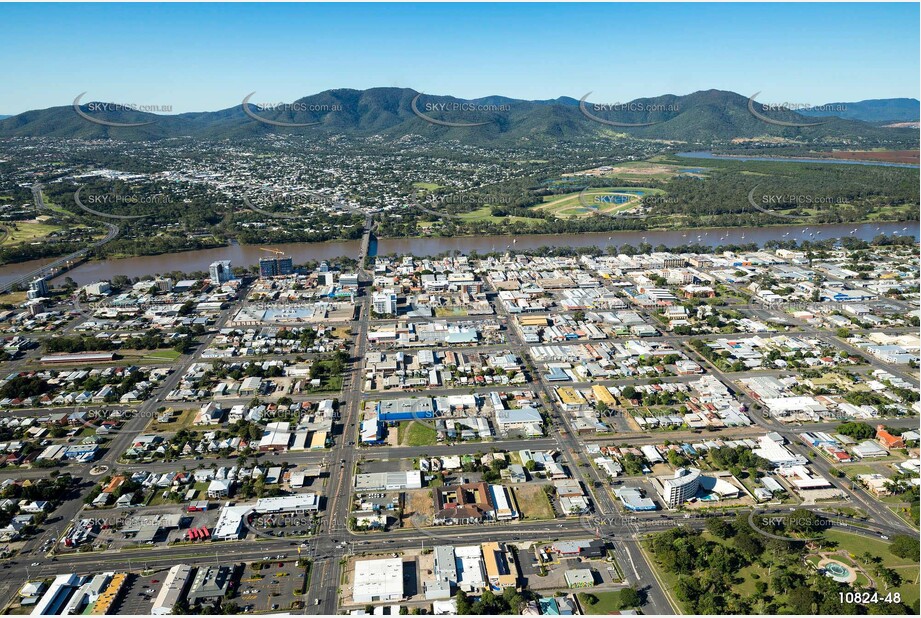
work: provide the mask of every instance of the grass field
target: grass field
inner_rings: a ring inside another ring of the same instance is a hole
[[[154,361],[163,360],[171,361],[175,360],[181,356],[180,352],[172,349],[161,349],[159,350],[154,350],[142,357],[142,360]]]
[[[457,215],[456,218],[462,221],[469,222],[487,221],[495,223],[502,222],[529,223],[534,223],[538,220],[517,216],[497,217],[492,215],[492,211],[490,206],[485,206],[475,210]]]
[[[540,486],[522,486],[513,488],[513,492],[521,513],[522,520],[542,520],[554,518],[554,512],[552,507],[546,494]]]
[[[400,423],[399,427],[398,438],[399,444],[405,446],[424,446],[435,445],[437,438],[437,434],[434,428],[415,421]]]
[[[70,212],[64,208],[51,202],[46,194],[42,194],[44,204],[48,209],[61,214],[70,214]]]
[[[145,429],[145,431],[154,432],[177,432],[181,429],[190,429],[194,420],[197,415],[197,410],[193,408],[172,413],[174,421],[168,423],[158,423],[155,415]]]
[[[414,188],[421,189],[427,191],[432,191],[441,188],[441,185],[433,183],[420,182],[416,182],[412,184]]]
[[[890,543],[883,541],[836,530],[829,530],[824,533],[825,538],[838,542],[838,549],[843,549],[849,552],[855,561],[859,564],[868,572],[873,574],[874,570],[873,566],[865,564],[862,557],[865,552],[881,557],[883,566],[897,570],[902,577],[902,584],[889,590],[900,593],[903,603],[911,605],[919,600],[919,568],[917,563],[896,556],[889,551]],[[881,587],[880,592],[885,592]]]
[[[658,157],[654,157],[647,161],[638,161],[626,162],[613,166],[608,170],[595,172],[590,174],[579,174],[605,178],[620,178],[625,180],[638,181],[649,180],[666,181],[680,174],[687,174],[697,176],[703,175],[708,169],[697,166],[665,163],[660,161]],[[683,170],[694,170],[693,174]]]
[[[35,222],[20,222],[6,224],[5,227],[8,232],[2,244],[11,245],[35,241],[61,229],[61,226]]]
[[[631,609],[628,607],[624,607],[621,598],[621,590],[596,592],[589,593],[597,599],[597,603],[591,604],[585,601],[585,596],[580,595],[580,604],[587,615],[604,615],[613,614],[625,609]]]
[[[549,210],[555,217],[566,218],[586,217],[601,214],[609,215],[630,210],[637,206],[642,196],[655,195],[663,195],[664,190],[642,187],[637,188],[625,187],[599,187],[560,196],[554,196],[546,197],[543,204],[536,206],[536,210]],[[626,201],[618,203],[622,199]]]

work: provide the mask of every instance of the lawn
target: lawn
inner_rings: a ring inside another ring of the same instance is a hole
[[[555,516],[553,509],[546,494],[540,485],[534,485],[532,486],[517,486],[513,488],[513,494],[521,512],[522,519],[527,520],[540,520],[553,519]]]
[[[426,191],[433,191],[443,187],[442,186],[434,183],[418,182],[413,183],[413,187],[418,189],[422,189]]]
[[[847,550],[860,565],[872,575],[874,571],[873,565],[865,565],[862,556],[866,551],[883,559],[882,564],[899,572],[903,580],[901,585],[890,590],[900,592],[903,603],[910,605],[919,599],[919,590],[918,585],[919,571],[917,563],[896,556],[889,551],[890,542],[874,539],[837,530],[829,530],[824,533],[825,538],[838,542],[838,549]],[[880,588],[880,592],[884,592],[884,588]]]
[[[437,433],[434,428],[416,421],[402,422],[399,426],[398,440],[399,444],[405,446],[424,446],[435,445],[437,438]]]
[[[5,227],[8,233],[3,243],[12,245],[21,243],[30,242],[47,236],[53,232],[60,230],[61,226],[35,222],[20,222],[6,224]]]
[[[662,195],[664,190],[642,187],[633,188],[629,187],[601,187],[591,188],[584,192],[576,192],[560,196],[545,197],[544,203],[535,207],[539,210],[548,210],[557,217],[565,218],[585,216],[590,216],[603,213],[608,215],[623,211],[629,210],[637,205],[641,198],[640,192],[644,195]],[[616,195],[627,200],[622,203],[611,201]]]
[[[145,430],[149,432],[177,432],[181,429],[190,429],[198,411],[196,408],[179,411],[178,415],[174,410],[173,416],[174,420],[169,423],[158,423],[156,419],[160,414],[156,412]]]
[[[309,392],[338,391],[342,389],[342,376],[333,374],[333,363],[329,360],[320,360],[316,362],[319,370],[317,377],[321,380],[320,386],[316,388],[312,387],[308,388]]]
[[[487,221],[495,223],[503,222],[516,223],[536,223],[540,220],[517,216],[496,217],[492,215],[492,208],[488,205],[472,211],[456,215],[456,218],[466,222],[472,222]]]
[[[181,356],[181,353],[173,349],[160,349],[152,351],[144,356],[143,356],[141,360],[154,361],[162,360],[171,361],[175,360]]]
[[[597,602],[593,604],[589,604],[584,600],[588,595],[582,592],[579,596],[580,604],[587,615],[600,615],[613,614],[630,607],[624,607],[621,600],[621,590],[615,591],[595,592],[587,593],[596,598]]]

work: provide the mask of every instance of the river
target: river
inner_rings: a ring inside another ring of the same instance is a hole
[[[891,222],[864,224],[841,224],[818,226],[786,225],[782,226],[696,229],[672,231],[612,232],[576,234],[431,238],[379,238],[371,248],[379,255],[410,253],[419,256],[429,256],[451,251],[484,253],[509,249],[535,249],[546,246],[588,247],[648,243],[654,246],[661,244],[668,246],[696,243],[711,245],[756,243],[762,245],[769,240],[818,240],[848,236],[868,240],[880,234],[910,235],[919,239],[919,222]],[[113,278],[117,275],[136,277],[161,274],[173,271],[206,271],[212,261],[228,259],[236,266],[256,265],[260,257],[271,256],[256,246],[231,245],[227,247],[152,256],[135,257],[116,260],[88,262],[67,273],[80,285]],[[344,256],[357,257],[360,249],[359,241],[283,244],[270,246],[292,257],[296,264]],[[0,283],[11,280],[21,273],[27,273],[41,265],[42,260],[0,267]]]
[[[812,163],[831,164],[877,166],[910,168],[919,169],[918,165],[911,164],[875,161],[865,161],[825,158],[813,158],[785,157],[781,156],[773,157],[717,155],[707,151],[675,153],[677,157],[697,159],[711,159],[745,161]]]

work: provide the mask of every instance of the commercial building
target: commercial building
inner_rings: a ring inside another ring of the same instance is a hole
[[[458,588],[467,592],[477,593],[487,586],[484,569],[482,551],[480,545],[472,545],[470,546],[460,546],[455,548],[456,563],[458,580],[457,583]]]
[[[628,487],[623,487],[615,491],[615,495],[619,498],[626,509],[632,511],[653,511],[657,509],[655,502],[651,499],[645,496],[640,488]]]
[[[568,587],[571,588],[582,588],[594,586],[594,575],[590,569],[569,569],[564,574],[564,578]]]
[[[177,564],[170,568],[154,601],[151,612],[152,615],[172,615],[174,607],[179,600],[185,598],[185,593],[192,574],[192,566],[185,564]]]
[[[243,522],[244,518],[253,508],[248,505],[242,505],[240,506],[224,506],[219,513],[218,519],[211,534],[212,538],[217,541],[239,539],[243,529]]]
[[[421,471],[417,470],[411,470],[409,471],[383,472],[360,474],[356,475],[355,480],[355,490],[359,492],[365,491],[386,490],[396,490],[419,489],[422,487],[422,480]]]
[[[500,591],[506,588],[518,588],[518,567],[512,555],[503,544],[496,542],[489,542],[482,545],[482,550],[487,578],[490,586],[494,591]]]
[[[387,559],[361,560],[355,562],[353,597],[354,603],[370,603],[384,601],[396,601],[402,599],[404,595],[403,578],[403,561],[399,558],[385,558]]]
[[[282,496],[263,498],[257,500],[254,510],[259,513],[292,513],[299,514],[318,511],[319,505],[319,498],[317,494],[313,493],[302,493],[286,496]]]
[[[233,572],[233,568],[229,566],[209,567],[199,567],[188,592],[187,598],[190,606],[206,603],[213,603],[222,600],[230,587]]]
[[[658,477],[662,500],[671,508],[676,507],[690,499],[695,497],[700,487],[700,470],[691,468],[691,469],[680,468],[675,471],[674,477]]]
[[[294,273],[292,257],[275,257],[271,258],[267,257],[265,258],[260,258],[259,263],[260,278],[267,278],[290,275]]]
[[[73,573],[57,575],[46,592],[36,604],[31,614],[38,616],[59,614],[75,591],[86,581],[86,578]]]
[[[433,418],[435,414],[434,400],[430,398],[401,398],[381,401],[377,403],[376,410],[378,420],[382,422],[396,422],[417,419],[424,419]]]
[[[395,315],[397,311],[397,294],[391,290],[385,290],[385,291],[372,294],[372,307],[374,312],[380,315]]]
[[[233,279],[233,275],[230,260],[213,261],[209,266],[209,275],[212,283],[220,285]]]

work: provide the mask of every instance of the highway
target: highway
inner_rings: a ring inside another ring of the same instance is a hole
[[[117,237],[120,229],[115,224],[104,222],[108,233],[101,239],[93,242],[81,249],[54,260],[36,269],[7,282],[0,287],[0,293],[6,292],[28,283],[38,277],[59,274],[59,269],[81,259],[92,250],[105,244]],[[32,187],[33,196],[36,206],[40,210],[48,208],[44,201],[42,193],[43,184],[35,183]]]

